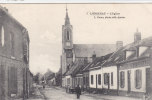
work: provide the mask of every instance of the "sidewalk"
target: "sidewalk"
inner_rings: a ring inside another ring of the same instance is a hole
[[[34,92],[30,95],[29,99],[25,99],[28,100],[44,100],[44,97],[40,92],[38,88],[39,87],[35,87]]]
[[[125,96],[116,96],[118,95],[115,96],[102,94],[96,94],[90,93],[90,94],[87,92],[81,94],[83,95],[92,97],[96,97],[107,100],[142,100],[142,98],[129,97]],[[60,87],[55,87],[59,89],[63,89],[64,91],[64,88]]]
[[[140,98],[129,97],[121,96],[114,96],[101,94],[94,94],[84,93],[83,95],[94,97],[97,97],[102,99],[111,100],[143,100]]]

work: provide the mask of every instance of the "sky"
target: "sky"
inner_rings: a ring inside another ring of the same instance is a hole
[[[73,25],[73,42],[76,44],[114,44],[118,41],[123,41],[124,45],[133,42],[134,38],[134,34],[137,29],[141,32],[142,38],[146,38],[147,37],[152,36],[152,4],[67,4],[68,12],[70,19],[71,24]],[[49,69],[55,72],[59,71],[60,65],[60,56],[62,53],[62,25],[64,25],[66,10],[66,4],[2,4],[2,6],[8,8],[10,14],[22,24],[22,25],[26,27],[29,33],[30,39],[30,69],[34,74],[38,72],[45,73]],[[120,16],[125,18],[120,19],[116,18],[106,19],[105,18],[106,17],[112,17],[116,15],[92,15],[97,12],[102,13],[106,12],[107,13],[117,13],[116,17]],[[97,18],[97,16],[104,17],[104,18]]]

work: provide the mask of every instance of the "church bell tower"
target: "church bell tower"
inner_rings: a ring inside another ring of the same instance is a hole
[[[73,28],[71,24],[70,25],[70,20],[68,14],[68,10],[66,7],[66,13],[65,22],[63,26],[62,24],[62,60],[63,64],[62,62],[62,68],[63,72],[61,73],[65,73],[71,66],[73,62]]]
[[[63,45],[63,49],[72,49],[73,47],[73,36],[72,32],[73,28],[71,24],[70,25],[70,20],[68,15],[68,11],[66,7],[66,12],[65,23],[66,24],[62,25],[62,35],[63,35],[62,39]]]

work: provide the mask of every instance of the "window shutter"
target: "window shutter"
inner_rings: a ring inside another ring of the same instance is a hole
[[[135,85],[136,89],[140,89],[142,86],[142,70],[139,70],[139,69],[135,71]]]
[[[98,84],[101,85],[101,74],[98,74]]]
[[[91,84],[93,84],[93,75],[91,75]]]
[[[113,72],[111,72],[111,85],[113,85]]]
[[[104,73],[104,84],[106,84],[106,73]]]
[[[123,88],[124,88],[125,84],[125,75],[124,71],[121,71],[120,74],[120,87]]]

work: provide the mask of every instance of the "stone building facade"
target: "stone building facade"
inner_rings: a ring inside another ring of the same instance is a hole
[[[32,84],[28,81],[32,79],[31,78],[32,74],[30,73],[29,66],[29,44],[30,40],[29,39],[28,32],[24,26],[22,25],[15,19],[11,16],[6,8],[0,6],[0,100],[11,100],[11,98],[27,98],[29,94],[29,89],[31,85],[29,84]]]

